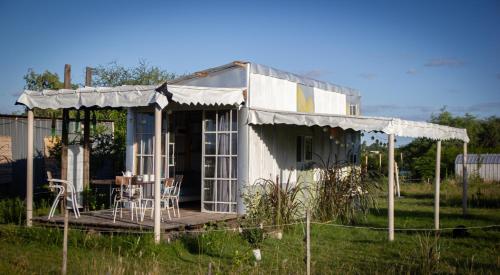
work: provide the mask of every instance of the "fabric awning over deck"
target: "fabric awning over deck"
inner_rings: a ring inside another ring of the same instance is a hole
[[[148,106],[154,104],[158,104],[162,109],[166,107],[170,101],[176,102],[180,104],[209,105],[239,105],[244,102],[243,92],[244,88],[224,88],[198,87],[174,85],[161,86],[162,92],[158,91],[160,86],[152,85],[125,85],[114,87],[86,87],[75,89],[67,89],[35,91],[25,90],[17,100],[16,104],[24,105],[29,108],[52,109],[63,109],[70,108],[79,109],[83,107],[99,107],[103,108],[136,107]]]
[[[228,88],[206,87],[176,85],[175,85],[167,85],[167,95],[171,95],[171,100],[180,104],[197,105],[233,105],[238,106],[244,102],[244,98],[243,93],[246,88]]]
[[[40,92],[36,91],[25,90],[18,99],[16,104],[21,104],[27,106],[28,108],[53,109],[73,108],[78,109],[82,107],[110,107],[114,108],[123,107],[133,107],[148,106],[155,103],[164,108],[168,103],[167,97],[160,93],[156,92],[157,85],[123,85],[125,86],[107,87],[85,87],[76,89],[44,90]]]
[[[375,131],[398,136],[415,138],[422,137],[437,140],[442,140],[457,139],[465,142],[469,142],[469,138],[465,129],[463,129],[423,122],[411,121],[394,118],[373,117],[320,114],[300,113],[268,110],[251,108],[248,113],[248,123],[253,125],[272,124],[270,125],[280,124],[329,127],[339,127],[345,130],[350,129],[358,131]]]

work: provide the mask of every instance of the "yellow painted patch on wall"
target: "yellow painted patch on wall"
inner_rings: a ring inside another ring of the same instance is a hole
[[[306,86],[301,84],[297,84],[297,112],[314,113],[315,106],[314,105],[314,92],[313,87]]]

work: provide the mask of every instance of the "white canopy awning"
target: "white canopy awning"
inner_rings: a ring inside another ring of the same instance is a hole
[[[233,105],[237,106],[244,102],[244,98],[243,93],[246,88],[225,88],[203,87],[194,86],[172,85],[167,85],[167,94],[171,93],[171,100],[180,104],[197,105]]]
[[[86,87],[75,89],[46,90],[40,91],[25,90],[17,100],[16,104],[24,105],[31,109],[33,108],[48,109],[61,109],[72,108],[79,109],[83,107],[99,107],[103,108],[108,107],[114,108],[125,107],[137,107],[148,106],[154,104],[158,104],[162,109],[166,107],[170,101],[181,104],[206,105],[239,105],[244,102],[243,92],[244,88],[224,88],[198,87],[174,85],[163,86],[149,85],[125,85],[114,87]],[[162,93],[158,91],[161,86]]]
[[[148,106],[156,103],[163,109],[168,103],[167,97],[155,90],[159,86],[153,85],[126,85],[114,87],[85,87],[76,89],[44,90],[40,92],[36,91],[25,90],[18,99],[16,104],[21,104],[27,106],[28,108],[53,109],[73,108],[78,109],[82,107],[110,107],[114,108],[123,107],[133,107]]]
[[[422,137],[437,140],[442,140],[457,139],[465,142],[469,142],[466,130],[457,128],[430,123],[404,120],[396,118],[334,115],[326,114],[316,114],[289,112],[258,109],[249,109],[248,118],[248,123],[253,125],[272,124],[283,124],[294,125],[339,127],[345,130],[350,129],[358,131],[374,131],[383,132],[387,134],[393,134],[397,136],[417,138]]]

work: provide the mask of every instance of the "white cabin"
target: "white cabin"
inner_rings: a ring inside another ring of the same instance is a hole
[[[260,178],[287,180],[313,180],[311,171],[316,160],[330,158],[340,162],[359,162],[360,140],[359,131],[317,126],[250,124],[247,117],[267,111],[301,114],[360,115],[360,95],[352,89],[315,80],[261,65],[247,62],[234,62],[229,64],[195,73],[169,82],[166,86],[172,85],[198,87],[202,90],[226,88],[242,92],[244,102],[231,104],[218,104],[217,98],[212,105],[203,104],[207,99],[194,100],[191,104],[169,104],[163,110],[162,177],[170,177],[182,173],[184,180],[181,196],[183,201],[200,201],[202,211],[241,213],[245,210],[239,197],[246,186],[253,184]],[[138,175],[153,175],[154,107],[134,107],[128,109],[127,146],[127,169]]]

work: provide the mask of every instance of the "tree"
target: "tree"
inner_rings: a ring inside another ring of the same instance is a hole
[[[146,61],[140,60],[137,66],[133,67],[125,67],[115,62],[111,62],[105,65],[99,65],[93,71],[93,86],[103,86],[107,87],[125,85],[159,85],[176,77],[176,74],[163,70],[158,67],[149,65]],[[122,109],[97,109],[94,113],[97,120],[113,120],[115,125],[114,129],[113,148],[108,152],[113,152],[114,156],[111,156],[118,162],[117,167],[122,166],[125,150],[126,124],[126,110]],[[63,88],[63,83],[59,78],[58,74],[46,70],[42,73],[37,73],[32,69],[28,69],[28,73],[24,76],[25,82],[25,89],[39,91],[45,89],[59,89]],[[35,116],[52,117],[61,117],[62,110],[46,110],[34,109]],[[106,137],[93,137],[107,141],[101,143],[99,149],[96,153],[107,151],[101,147],[109,143],[109,141]],[[78,110],[73,110],[69,112],[71,118],[79,118],[83,117]],[[72,84],[73,89],[79,88],[77,84]]]
[[[106,87],[126,85],[159,85],[167,81],[175,78],[176,74],[161,69],[155,66],[150,66],[145,60],[140,60],[137,66],[129,68],[120,65],[116,62],[111,62],[105,65],[98,65],[93,71],[93,80],[94,86],[101,86]],[[98,119],[114,120],[115,124],[115,136],[124,141],[125,141],[126,129],[126,110],[108,109],[110,110],[99,110],[96,114]],[[126,146],[123,143],[123,148]]]

